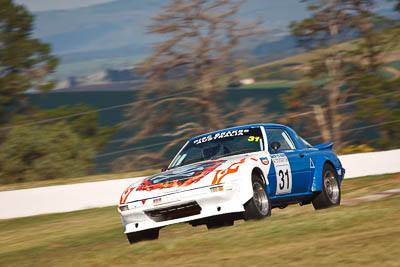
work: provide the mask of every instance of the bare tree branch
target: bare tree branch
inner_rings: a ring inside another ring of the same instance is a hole
[[[243,1],[227,0],[173,0],[161,9],[160,13],[155,16],[152,23],[148,28],[148,33],[160,35],[165,39],[153,47],[154,52],[137,67],[146,78],[139,92],[139,98],[126,113],[128,119],[122,125],[127,128],[133,128],[137,132],[127,142],[132,143],[139,142],[156,133],[161,134],[164,138],[173,137],[172,141],[154,155],[146,153],[140,156],[132,156],[130,161],[121,159],[118,164],[131,165],[135,162],[144,161],[159,161],[175,146],[191,136],[222,128],[233,123],[244,123],[264,118],[265,103],[252,103],[247,100],[235,107],[228,108],[225,102],[226,88],[234,75],[234,71],[241,67],[240,52],[240,44],[244,38],[264,33],[259,26],[260,21],[250,25],[244,25],[236,18]],[[150,101],[152,99],[166,96],[164,100]],[[185,95],[173,96],[178,93],[186,93]]]

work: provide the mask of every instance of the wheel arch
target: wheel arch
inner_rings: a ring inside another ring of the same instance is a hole
[[[322,191],[323,181],[323,171],[326,164],[327,166],[327,164],[332,166],[336,173],[337,176],[338,174],[333,162],[328,158],[322,157],[320,157],[315,164],[315,167],[313,175],[313,180],[312,184],[311,191],[314,192]]]
[[[251,174],[253,175],[254,174],[258,175],[262,180],[264,183],[267,190],[267,193],[270,194],[269,182],[268,179],[263,172],[259,167],[254,167]]]
[[[264,170],[259,164],[251,162],[251,164],[241,166],[240,172],[237,173],[235,179],[240,185],[240,191],[238,194],[238,199],[244,206],[253,196],[252,175],[255,174],[261,178],[264,183],[266,187],[267,193],[270,194],[269,183],[267,175],[269,170]]]

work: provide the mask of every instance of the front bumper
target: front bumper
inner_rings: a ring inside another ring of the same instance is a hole
[[[118,208],[121,215],[122,223],[125,229],[125,233],[129,233],[143,231],[149,229],[162,227],[177,223],[186,222],[218,215],[240,212],[244,211],[243,203],[239,203],[237,195],[241,193],[238,184],[221,184],[216,187],[223,186],[223,190],[217,190],[211,191],[217,186],[211,186],[185,191],[164,196],[147,199],[144,203],[139,200],[128,204],[128,210],[122,211]]]

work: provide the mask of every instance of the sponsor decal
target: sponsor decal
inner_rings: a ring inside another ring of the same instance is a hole
[[[265,165],[268,165],[269,163],[269,161],[267,157],[264,157],[260,158],[261,163]]]
[[[162,203],[162,199],[160,198],[155,198],[157,199],[153,199],[153,204],[154,206],[159,205],[163,204]]]
[[[144,205],[146,201],[146,199],[142,199],[144,200],[141,200],[142,204]]]
[[[173,169],[169,171],[161,173],[151,176],[146,179],[137,187],[136,191],[151,191],[156,189],[160,189],[178,187],[185,187],[198,182],[208,174],[213,171],[218,167],[226,161],[224,159],[219,161],[215,161],[204,163],[199,163],[181,167],[177,169]]]
[[[219,184],[224,177],[230,174],[235,173],[237,172],[240,166],[239,165],[244,163],[245,161],[245,157],[238,162],[231,164],[227,169],[223,170],[217,170],[217,171],[213,180],[212,184]]]
[[[249,132],[249,129],[242,129],[238,130],[232,130],[209,135],[198,139],[193,141],[194,144],[200,144],[206,142],[207,142],[218,139],[230,137],[241,136]]]
[[[310,168],[315,168],[315,166],[311,158],[310,159]]]
[[[278,164],[278,165],[282,164],[286,164],[288,161],[288,160],[285,154],[281,153],[277,154],[273,154],[272,153],[271,158],[274,164]]]

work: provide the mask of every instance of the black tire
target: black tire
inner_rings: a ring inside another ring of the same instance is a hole
[[[151,229],[138,232],[130,233],[126,234],[128,240],[130,244],[133,244],[141,241],[148,240],[157,240],[159,236],[159,228],[153,228],[155,229]]]
[[[328,208],[334,206],[340,205],[341,197],[341,191],[340,186],[338,180],[338,176],[336,171],[331,164],[325,164],[323,171],[322,179],[322,191],[317,193],[315,197],[312,201],[313,206],[316,210]]]
[[[256,174],[252,174],[252,179],[253,197],[244,205],[245,211],[243,215],[245,220],[254,219],[262,219],[271,215],[271,202],[267,191],[264,183],[260,177]]]

